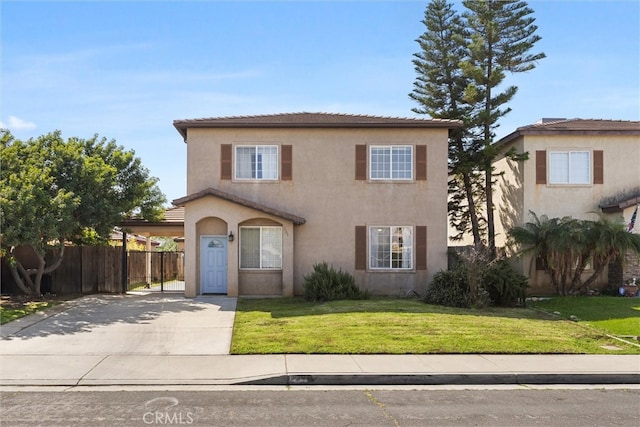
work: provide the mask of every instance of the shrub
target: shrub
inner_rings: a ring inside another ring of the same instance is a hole
[[[492,301],[495,305],[508,306],[512,306],[519,303],[524,306],[526,298],[526,290],[528,287],[528,278],[516,272],[506,260],[498,260],[485,267],[482,276],[482,285],[489,294]]]
[[[368,291],[361,291],[355,283],[354,277],[350,274],[341,270],[335,270],[333,266],[329,267],[326,262],[313,265],[314,272],[304,277],[304,296],[306,300],[319,302],[344,299],[367,299],[369,295]]]
[[[427,304],[432,304],[466,308],[469,307],[469,286],[467,276],[467,269],[463,264],[459,264],[452,269],[436,273],[432,281],[427,288],[423,299]]]

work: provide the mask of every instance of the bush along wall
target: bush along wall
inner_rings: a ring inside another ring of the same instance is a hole
[[[466,263],[461,262],[451,269],[437,273],[432,281],[427,287],[423,300],[425,303],[432,304],[466,308],[474,307],[479,308],[488,305],[509,306],[524,305],[526,300],[526,291],[528,287],[528,278],[518,273],[503,258],[489,263],[484,264],[479,268],[478,263],[473,263],[472,268]]]
[[[356,284],[354,277],[350,274],[341,270],[335,270],[333,266],[329,267],[325,261],[321,263],[314,264],[312,273],[304,277],[304,296],[306,300],[320,302],[345,299],[367,299],[369,296],[369,292],[360,290]]]

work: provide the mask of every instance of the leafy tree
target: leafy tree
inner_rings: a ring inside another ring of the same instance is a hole
[[[492,164],[498,152],[493,143],[499,119],[512,110],[504,105],[511,101],[517,91],[517,86],[503,86],[507,73],[519,73],[529,71],[535,68],[537,62],[545,57],[544,53],[529,54],[541,37],[535,34],[537,27],[534,23],[535,19],[530,16],[533,12],[524,1],[514,0],[463,0],[463,5],[469,10],[463,14],[469,34],[468,54],[460,64],[464,76],[471,80],[465,91],[465,100],[473,109],[472,118],[469,125],[478,129],[484,145],[482,167],[485,174],[486,213],[487,219],[488,249],[495,257],[495,231],[493,193],[493,169]]]
[[[151,239],[157,240],[161,242],[161,243],[156,249],[157,251],[170,252],[178,251],[178,245],[174,240],[172,237],[166,237],[159,236],[155,237],[148,237]]]
[[[508,233],[511,239],[521,248],[520,253],[531,254],[533,263],[537,258],[548,275],[557,293],[563,295],[578,292],[594,283],[612,261],[627,251],[640,252],[640,235],[626,232],[626,224],[602,217],[597,221],[577,220],[570,217],[558,218],[549,218],[544,215],[540,217],[532,212],[533,220],[521,226],[512,228]],[[591,274],[586,278],[582,278],[588,264],[591,264]]]
[[[453,5],[444,0],[434,0],[427,6],[422,22],[427,29],[417,40],[421,50],[414,54],[413,64],[417,75],[410,98],[420,105],[412,109],[416,113],[429,115],[435,118],[457,119],[468,122],[473,109],[464,102],[465,91],[470,82],[469,78],[464,76],[459,65],[468,55],[466,40],[468,35],[461,18],[453,9]],[[480,160],[477,154],[480,148],[469,135],[468,128],[454,130],[450,136],[448,154],[450,170],[450,176],[448,185],[450,222],[458,231],[457,238],[461,238],[466,232],[471,231],[476,248],[481,246],[482,223],[477,210],[479,176],[475,171]]]
[[[114,142],[96,136],[87,140],[76,138],[63,139],[59,130],[27,141],[16,140],[7,130],[1,130],[0,177],[1,204],[0,208],[1,246],[17,285],[23,293],[39,294],[42,276],[55,270],[63,260],[65,244],[107,239],[113,227],[125,217],[136,215],[152,220],[161,218],[165,198],[157,186],[157,179],[149,176],[149,172],[134,155],[134,151],[126,151]],[[18,246],[31,247],[38,260],[38,266],[25,266],[16,255]],[[53,260],[48,264],[44,257],[49,249],[54,253]]]

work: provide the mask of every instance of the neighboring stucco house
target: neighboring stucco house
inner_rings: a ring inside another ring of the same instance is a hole
[[[521,127],[497,142],[504,152],[514,147],[518,153],[529,152],[529,160],[517,163],[503,156],[495,161],[496,173],[502,173],[498,178],[494,200],[496,207],[496,234],[498,247],[505,244],[507,230],[516,225],[521,225],[532,220],[531,211],[539,216],[558,217],[569,216],[579,219],[597,220],[599,214],[609,214],[621,217],[628,223],[637,203],[637,192],[640,187],[640,121],[626,121],[570,119],[544,119],[532,125]],[[538,270],[527,256],[519,262],[519,269],[530,277],[531,293],[542,293],[551,292],[546,275],[543,270]],[[600,287],[608,282],[606,272],[599,282]]]
[[[449,130],[462,124],[453,120],[433,120],[319,113],[295,113],[270,115],[178,120],[173,123],[187,145],[187,195],[174,201],[175,206],[184,206],[185,260],[185,295],[189,297],[206,293],[237,295],[298,295],[303,293],[304,276],[312,272],[314,263],[325,262],[354,275],[358,285],[376,294],[394,294],[423,289],[435,273],[447,268],[447,145]]]

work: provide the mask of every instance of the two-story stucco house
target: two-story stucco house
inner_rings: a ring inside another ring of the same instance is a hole
[[[270,115],[178,120],[173,123],[187,145],[187,195],[173,202],[184,207],[185,259],[185,296],[213,293],[233,295],[298,295],[303,293],[304,276],[312,272],[314,263],[324,262],[353,274],[359,286],[376,294],[394,294],[423,289],[434,274],[447,268],[447,145],[449,130],[461,126],[461,122],[450,120],[432,120],[318,113],[297,113]]]
[[[625,195],[632,194],[640,188],[640,122],[634,121],[544,119],[535,124],[519,128],[496,143],[505,151],[513,147],[520,153],[529,152],[529,161],[516,162],[500,156],[494,165],[499,176],[494,199],[496,206],[496,225],[497,245],[505,245],[506,231],[514,226],[523,224],[532,220],[530,212],[535,212],[538,216],[559,217],[569,216],[579,219],[597,220],[599,214],[612,214],[629,221],[638,200],[626,200]],[[520,262],[520,270],[530,276],[531,293],[544,293],[551,292],[546,275],[543,270],[537,270],[530,258],[524,257]],[[602,204],[606,200],[618,200],[611,206]],[[606,272],[601,279],[599,285],[607,284]]]

